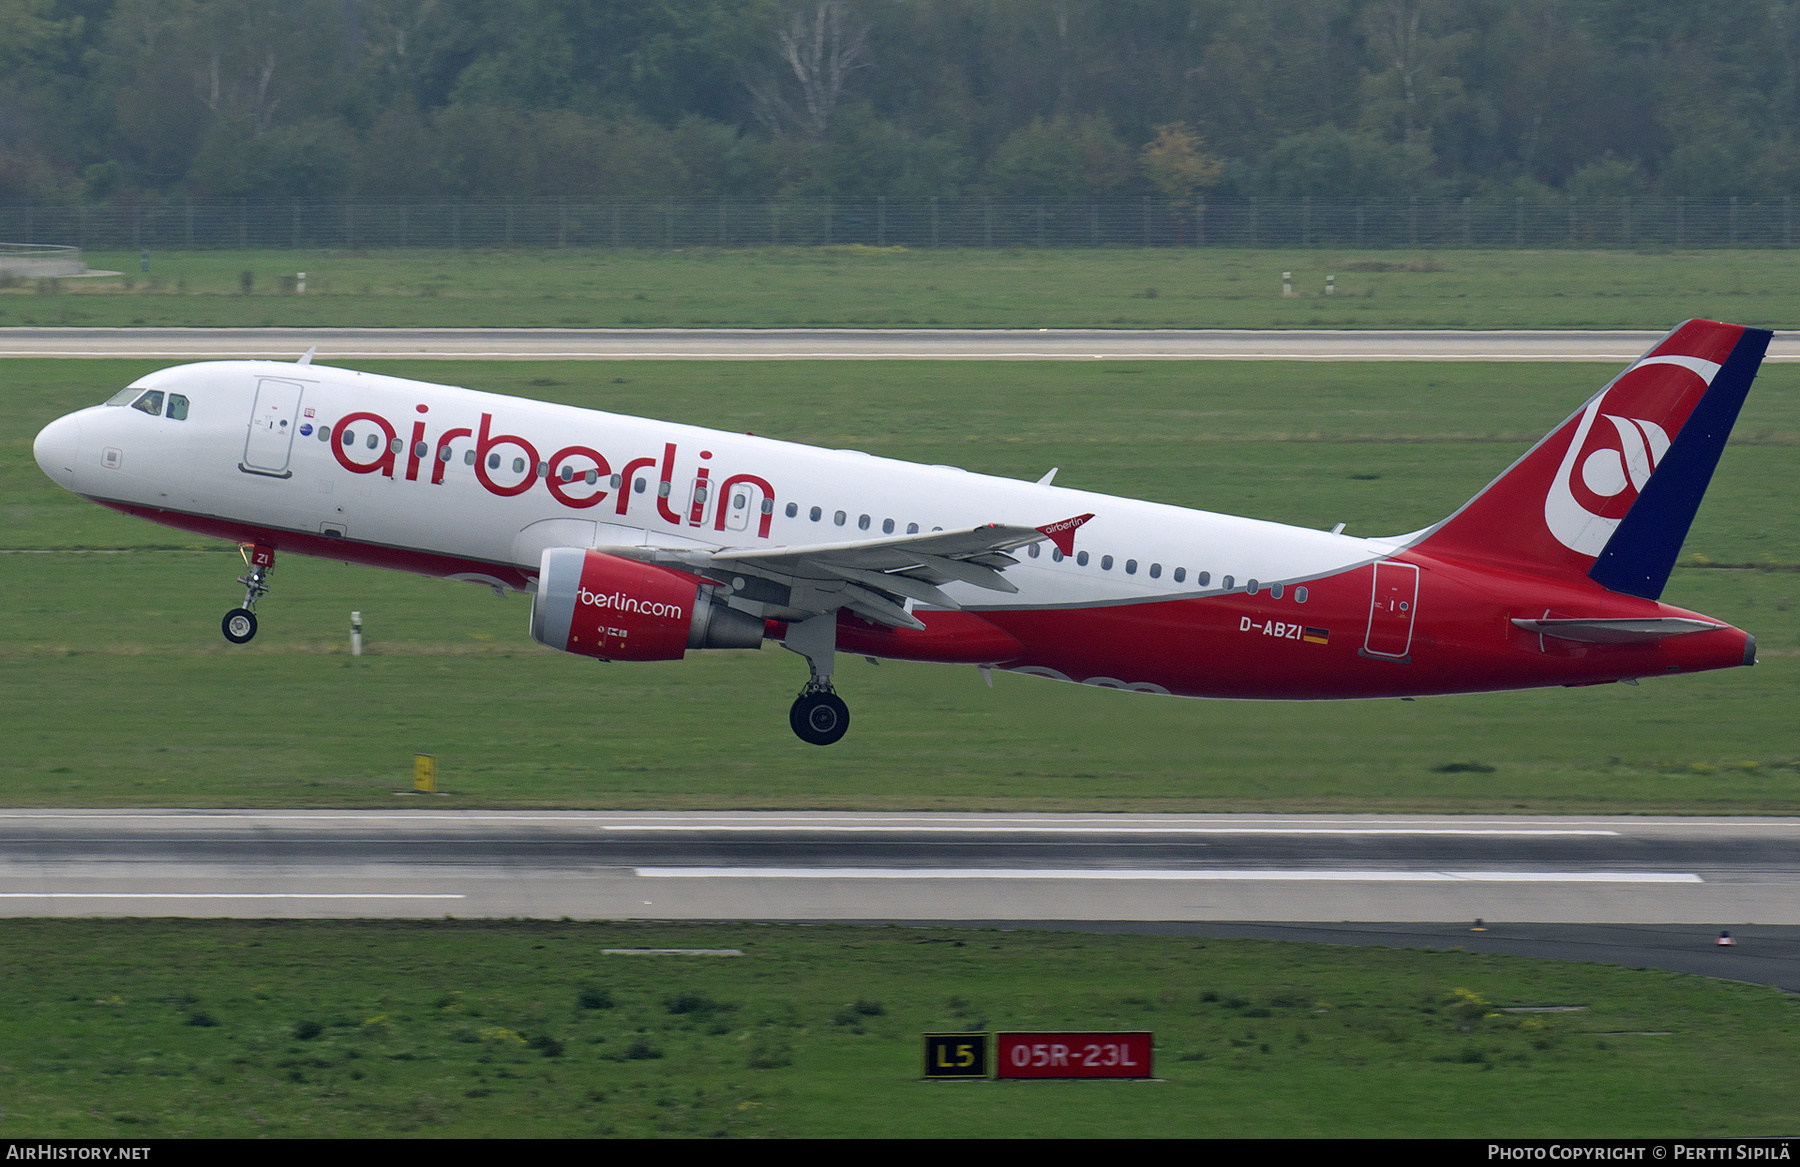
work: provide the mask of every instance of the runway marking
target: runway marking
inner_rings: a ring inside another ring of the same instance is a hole
[[[130,815],[104,813],[63,815],[0,813],[0,820],[109,819],[132,821],[167,819],[208,821],[223,824],[253,821],[264,827],[287,822],[313,821],[367,823],[432,821],[477,824],[575,823],[614,833],[947,834],[1349,836],[1618,837],[1621,831],[1594,828],[1505,828],[1382,826],[1367,827],[1122,825],[1095,823],[1083,825],[1032,825],[1006,821],[947,824],[902,822],[881,824],[818,822],[787,822],[715,823],[604,822],[588,816],[416,814],[407,811],[371,815],[317,814],[238,815],[187,813]]]
[[[467,897],[460,893],[223,893],[201,892],[132,893],[114,892],[0,892],[0,899],[107,899],[112,900],[203,899],[258,900],[459,900]]]
[[[643,878],[895,880],[919,879],[968,880],[1229,881],[1583,883],[1704,883],[1698,874],[1651,872],[1569,872],[1223,869],[866,868],[638,867],[632,871]]]
[[[1033,834],[1290,835],[1367,836],[1491,836],[1514,837],[1570,836],[1618,836],[1620,832],[1608,830],[1553,829],[1385,828],[1118,827],[1101,825],[1076,827],[900,825],[890,826],[785,825],[767,826],[745,824],[697,825],[646,825],[605,825],[604,830],[626,832],[745,832],[778,833]]]

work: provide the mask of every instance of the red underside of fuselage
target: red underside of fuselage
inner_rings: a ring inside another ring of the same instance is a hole
[[[1606,590],[1590,581],[1549,578],[1487,564],[1473,565],[1406,552],[1391,561],[1418,568],[1407,619],[1377,613],[1377,566],[1370,564],[1306,582],[1307,603],[1296,602],[1297,588],[1242,594],[1084,607],[920,612],[926,631],[884,629],[843,613],[839,619],[840,652],[905,660],[989,665],[1097,685],[1199,697],[1267,699],[1369,698],[1600,683],[1753,664],[1753,641],[1734,627],[1622,645],[1580,643],[1524,632],[1511,619],[1690,617],[1696,613]],[[475,576],[523,590],[530,577],[516,567],[124,504],[104,503],[120,512],[202,535],[305,555],[438,577]]]

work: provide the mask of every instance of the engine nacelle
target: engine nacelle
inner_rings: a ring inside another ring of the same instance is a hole
[[[533,597],[530,634],[536,642],[559,650],[603,659],[640,661],[680,659],[689,648],[759,648],[766,623],[713,598],[713,588],[697,576],[588,549],[565,547],[547,549],[541,557],[537,591]]]

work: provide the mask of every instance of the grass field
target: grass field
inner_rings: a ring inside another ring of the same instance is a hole
[[[1782,1134],[1793,1130],[1792,1071],[1800,1008],[1780,991],[1675,974],[1495,956],[1140,936],[769,925],[0,920],[0,1137],[781,1136],[1621,1137]],[[1158,1082],[919,1082],[922,1032],[1009,1029],[1152,1030]],[[606,947],[730,947],[742,958],[604,956]],[[1519,1007],[1576,1006],[1571,1012],[1506,1012]]]
[[[1774,328],[1800,327],[1800,251],[1375,251],[1182,249],[937,251],[847,247],[729,251],[200,251],[156,253],[144,274],[135,253],[90,252],[90,268],[122,271],[123,276],[20,283],[0,290],[0,325],[631,327],[1603,328],[1666,329],[1688,317],[1705,316]],[[306,271],[306,295],[283,294],[281,280]],[[1283,271],[1292,271],[1296,296],[1282,297]],[[1327,275],[1336,276],[1336,295],[1324,296]]]
[[[1294,704],[1164,700],[999,674],[989,691],[972,668],[846,662],[839,679],[856,716],[850,738],[828,751],[798,744],[780,717],[804,668],[779,648],[654,665],[604,665],[539,649],[525,637],[526,603],[476,588],[296,558],[282,559],[254,646],[233,650],[217,635],[218,616],[235,601],[236,554],[189,548],[191,537],[117,516],[59,491],[31,462],[30,438],[49,417],[98,399],[149,366],[134,362],[9,362],[0,463],[0,594],[3,606],[0,788],[8,805],[391,805],[414,751],[436,753],[458,805],[634,807],[877,807],[1793,813],[1800,808],[1800,750],[1791,716],[1800,690],[1800,510],[1791,488],[1800,421],[1795,369],[1772,365],[1759,379],[1667,596],[1754,631],[1765,663],[1756,668],[1622,686],[1398,702]],[[1474,492],[1609,375],[1603,366],[1024,365],[760,363],[450,365],[424,362],[370,367],[1026,478],[1060,464],[1058,482],[1316,526],[1347,520],[1353,533],[1392,533],[1432,522]],[[371,652],[353,661],[346,653],[348,611],[364,612]]]

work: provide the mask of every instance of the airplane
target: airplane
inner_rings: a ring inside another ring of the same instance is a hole
[[[1257,699],[1383,698],[1607,683],[1755,664],[1755,638],[1723,622],[1659,600],[1772,333],[1694,319],[1673,329],[1456,512],[1419,532],[1366,538],[1054,486],[1054,470],[1035,483],[312,364],[230,360],[170,367],[142,377],[104,403],[54,420],[35,437],[34,457],[47,475],[69,491],[125,514],[241,545],[245,599],[222,619],[223,636],[238,645],[253,639],[277,552],[322,557],[531,593],[530,638],[556,650],[613,661],[675,660],[696,649],[755,649],[772,639],[807,660],[809,675],[789,714],[800,739],[825,746],[845,736],[850,712],[833,685],[836,653],[966,665],[1148,694]]]

